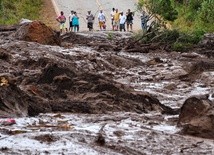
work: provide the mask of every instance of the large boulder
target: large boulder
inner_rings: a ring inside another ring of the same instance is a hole
[[[186,100],[181,108],[179,118],[178,125],[181,127],[183,127],[182,133],[184,134],[188,134],[205,138],[214,138],[214,104],[208,98],[208,96],[200,96],[196,97],[191,97]]]
[[[59,34],[43,23],[39,21],[34,21],[32,22],[27,22],[21,25],[18,29],[15,34],[15,38],[19,39],[20,40],[28,41],[37,42],[41,44],[52,45],[60,45],[60,38]]]

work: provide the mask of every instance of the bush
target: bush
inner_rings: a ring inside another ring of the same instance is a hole
[[[142,33],[140,32],[136,34],[134,39],[137,40],[139,40],[144,43],[158,43],[170,45],[168,46],[172,48],[172,50],[178,51],[182,51],[187,50],[191,48],[200,41],[203,36],[205,32],[201,30],[197,30],[193,32],[189,33],[180,32],[180,31],[173,29],[175,30],[166,30],[154,32]]]
[[[213,25],[214,21],[214,1],[204,1],[202,4],[201,11],[200,9],[199,16],[200,20],[204,22],[205,23],[212,23]]]

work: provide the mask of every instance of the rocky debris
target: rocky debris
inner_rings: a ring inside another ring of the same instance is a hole
[[[127,87],[124,85],[114,82],[103,77],[102,76],[89,73],[83,73],[79,74],[72,71],[71,69],[58,67],[57,65],[52,65],[54,66],[49,66],[42,71],[42,74],[37,76],[36,83],[29,83],[28,81],[24,81],[32,85],[30,89],[26,89],[35,97],[36,96],[40,102],[40,105],[30,105],[31,111],[35,113],[50,112],[67,112],[90,113],[105,113],[108,111],[133,111],[141,113],[144,112],[148,112],[153,110],[158,111],[165,113],[174,113],[173,110],[161,104],[158,100],[147,94],[136,92],[132,89]]]
[[[150,65],[156,65],[160,63],[163,63],[163,59],[162,61],[159,57],[157,57],[153,58],[153,59],[148,61],[147,64]]]
[[[208,95],[203,95],[205,96],[201,96],[191,97],[186,100],[180,110],[179,118],[178,123],[179,126],[183,127],[182,133],[201,137],[206,138],[214,138],[214,103],[208,99]]]
[[[22,18],[19,23],[20,25],[33,22],[32,20]]]
[[[0,32],[11,31],[16,31],[19,26],[18,25],[14,25],[10,26],[0,25]]]
[[[1,95],[1,105],[2,103],[0,114],[8,117],[15,116],[34,116],[40,113],[51,112],[63,112],[86,113],[102,113],[124,111],[131,111],[139,113],[147,113],[150,111],[157,111],[163,113],[174,114],[177,112],[160,103],[157,98],[154,97],[148,93],[139,92],[128,86],[115,81],[104,74],[100,74],[98,71],[112,71],[116,72],[119,68],[130,68],[135,66],[144,65],[138,59],[123,57],[113,53],[111,55],[107,54],[93,54],[77,51],[75,55],[71,55],[57,51],[57,52],[52,48],[43,46],[36,43],[24,42],[15,42],[8,40],[7,42],[3,42],[1,46],[2,56],[3,61],[0,64],[3,67],[0,69],[2,77],[6,78],[8,82],[3,79],[2,85],[5,87],[0,87]],[[32,24],[36,26],[43,24],[36,22],[32,22]],[[19,29],[16,34],[21,31]],[[31,25],[28,25],[30,30]]]
[[[214,61],[212,60],[200,60],[200,61],[192,63],[190,67],[185,66],[187,67],[184,69],[186,69],[188,73],[184,75],[179,76],[179,79],[185,81],[193,81],[197,80],[202,73],[205,72],[210,71],[214,71]]]
[[[103,51],[118,51],[122,50],[129,40],[126,38],[129,37],[133,34],[131,33],[127,33],[123,35],[116,32],[100,32],[97,36],[97,34],[92,32],[91,34],[90,32],[87,34],[69,32],[71,33],[67,33],[62,36],[62,42],[63,42],[62,46],[65,47],[71,47],[71,46],[75,45],[79,45],[86,46],[94,48],[94,49],[102,52]],[[69,45],[70,43],[70,46]]]
[[[60,45],[61,41],[60,40],[59,34],[43,23],[39,21],[34,21],[32,22],[26,22],[20,26],[17,30],[14,35],[14,37],[20,40],[35,42],[37,42],[41,44],[52,45]]]
[[[14,117],[27,116],[28,114],[28,105],[30,101],[31,103],[31,99],[22,91],[18,87],[13,85],[8,85],[10,86],[0,86],[0,117]]]
[[[58,137],[53,136],[55,135],[50,134],[47,134],[43,135],[35,136],[34,139],[39,141],[42,142],[49,143],[49,144],[57,141]]]
[[[214,56],[214,48],[213,50],[214,44],[214,33],[209,33],[205,34],[203,38],[200,42],[198,46],[200,48],[196,49],[198,52],[198,53],[203,54],[210,58],[213,58]]]
[[[205,47],[204,48],[213,50],[214,44],[214,33],[208,33],[206,34],[205,34],[203,38],[200,42],[199,44],[201,47]]]

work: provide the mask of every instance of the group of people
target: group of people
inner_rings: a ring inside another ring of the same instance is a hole
[[[130,31],[128,30],[132,31],[133,18],[134,14],[134,13],[130,11],[130,10],[129,8],[126,14],[122,13],[124,12],[119,12],[118,9],[112,8],[111,15],[110,13],[111,19],[111,23],[113,32],[114,31],[119,31],[117,30],[123,31],[121,30],[126,31],[125,24],[126,22],[127,24],[127,30]],[[104,12],[103,14],[103,10],[100,10],[99,14],[98,15],[98,19],[100,30],[105,30],[106,28],[106,18]]]
[[[114,31],[119,31],[117,30],[124,31],[132,31],[133,26],[134,14],[129,8],[126,13],[120,12],[119,13],[118,9],[112,8],[112,10],[110,14],[111,18],[111,23],[113,32]],[[59,16],[55,19],[59,22],[60,26],[60,32],[62,33],[64,29],[66,32],[69,31],[78,32],[79,30],[79,17],[77,16],[77,12],[73,11],[69,14],[69,29],[67,29],[65,24],[66,22],[66,18],[63,11],[61,11]],[[106,17],[102,10],[100,10],[97,17],[99,25],[100,30],[106,30]],[[88,11],[88,13],[85,18],[87,22],[87,28],[91,31],[93,30],[93,26],[95,18],[95,16],[90,12],[92,11]],[[146,30],[147,28],[147,23],[149,19],[148,16],[145,11],[143,11],[141,17],[141,25],[143,30]]]
[[[129,8],[126,14],[122,13],[124,12],[119,12],[118,9],[112,8],[111,17],[112,30],[116,31],[118,30],[123,31],[121,30],[126,31],[125,24],[127,25],[127,29],[128,31],[132,31],[133,19],[134,13],[130,11],[130,10]]]
[[[71,31],[78,32],[79,30],[79,17],[78,17],[76,12],[75,11],[71,11],[70,15],[69,16],[69,31]],[[65,24],[66,22],[66,18],[63,11],[61,11],[60,14],[56,19],[59,23],[60,25],[60,31],[61,35],[64,29],[67,33],[68,30]]]

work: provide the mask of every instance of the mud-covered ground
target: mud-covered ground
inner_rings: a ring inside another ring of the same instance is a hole
[[[214,154],[214,140],[187,136],[179,134],[180,128],[176,127],[180,107],[187,98],[193,95],[203,95],[208,94],[208,99],[213,100],[214,86],[213,50],[205,47],[195,48],[190,51],[181,53],[172,51],[167,51],[158,46],[143,47],[139,51],[139,46],[128,50],[127,45],[131,42],[129,38],[133,33],[105,32],[99,32],[72,34],[63,35],[61,46],[42,45],[34,42],[19,41],[12,37],[10,32],[2,32],[0,36],[0,74],[0,78],[4,77],[8,83],[1,80],[1,109],[0,107],[1,117],[14,117],[17,123],[11,126],[0,126],[0,154],[126,154],[138,155],[143,154],[188,154]]]

